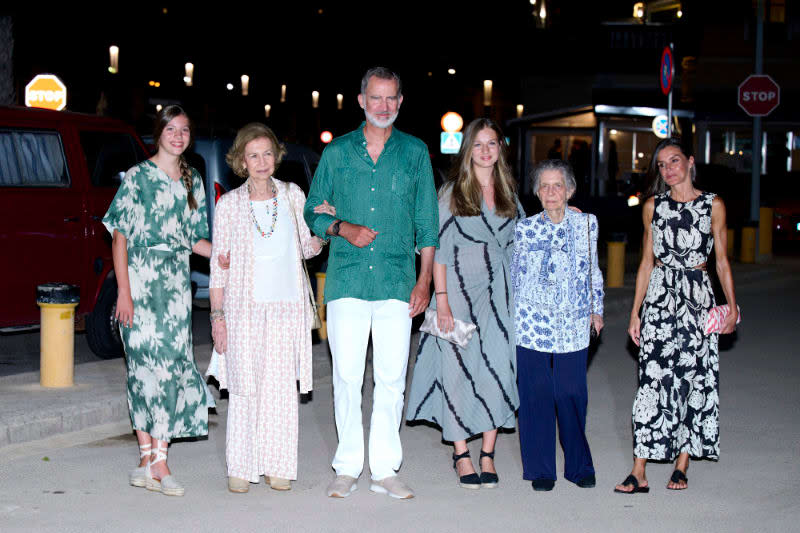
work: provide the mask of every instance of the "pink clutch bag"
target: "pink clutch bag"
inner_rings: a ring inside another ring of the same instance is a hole
[[[707,335],[713,333],[719,333],[724,321],[730,312],[730,307],[726,304],[711,308],[708,313],[704,328],[704,333]],[[741,323],[741,310],[737,304],[737,309],[739,312],[737,319],[737,324]]]

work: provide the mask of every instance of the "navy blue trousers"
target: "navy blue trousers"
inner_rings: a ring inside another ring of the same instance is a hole
[[[518,418],[524,480],[556,479],[556,421],[558,422],[559,436],[565,459],[565,478],[573,482],[595,473],[588,443],[585,434],[585,427],[588,397],[586,376],[588,348],[570,353],[545,353],[517,346],[517,368],[520,403]]]

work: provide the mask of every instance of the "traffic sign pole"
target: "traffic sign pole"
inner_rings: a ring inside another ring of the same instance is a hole
[[[762,143],[762,128],[760,116],[754,116],[753,121],[752,158],[750,219],[754,222],[758,223],[760,215],[760,178],[762,163],[761,159]],[[755,74],[763,74],[763,15],[764,5],[763,0],[758,0],[757,5],[756,43],[755,58]]]
[[[673,121],[672,102],[673,90],[671,86],[668,97],[668,119],[667,132],[668,138],[672,136],[672,121]],[[674,46],[670,43],[670,50]]]
[[[665,47],[662,53],[660,73],[660,86],[663,94],[668,97],[668,110],[667,137],[671,137],[672,133],[672,94],[674,75],[674,66],[673,43],[670,43],[668,47]]]

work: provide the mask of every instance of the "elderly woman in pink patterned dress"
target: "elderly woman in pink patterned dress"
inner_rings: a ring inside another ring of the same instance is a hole
[[[274,490],[289,490],[297,472],[298,426],[297,380],[301,394],[312,389],[311,332],[313,313],[301,260],[319,254],[324,241],[311,235],[302,215],[305,199],[300,187],[271,177],[286,152],[272,131],[262,124],[252,123],[240,129],[227,157],[228,164],[237,175],[248,178],[245,184],[221,197],[215,209],[213,257],[228,257],[230,269],[225,269],[214,261],[211,270],[210,290],[212,334],[218,358],[217,376],[221,387],[229,390],[226,454],[229,491],[244,492],[263,475]]]

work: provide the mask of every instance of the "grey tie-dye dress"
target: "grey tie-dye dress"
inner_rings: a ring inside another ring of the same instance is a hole
[[[478,325],[466,349],[426,333],[421,333],[406,415],[407,421],[426,420],[441,426],[445,441],[463,440],[473,435],[502,427],[515,428],[515,412],[519,404],[516,382],[513,306],[513,297],[509,267],[513,246],[515,223],[525,216],[519,203],[516,218],[500,217],[483,203],[481,216],[457,217],[450,212],[450,189],[444,189],[439,200],[439,246],[434,261],[447,266],[447,285],[448,301],[454,318]],[[431,310],[436,308],[435,296],[430,303]]]
[[[199,207],[189,210],[186,189],[181,181],[174,181],[148,159],[128,171],[103,220],[104,224],[111,234],[116,230],[127,238],[128,268],[134,316],[133,326],[120,328],[126,355],[128,402],[133,428],[146,432],[160,440],[206,435],[208,431],[208,407],[213,405],[213,399],[194,361],[192,337],[192,303],[189,262],[192,247],[201,239],[209,239],[204,189],[199,174],[192,168],[193,192]]]

